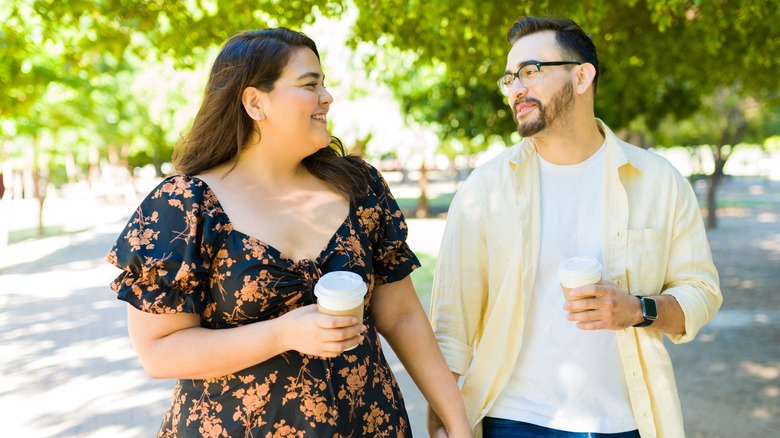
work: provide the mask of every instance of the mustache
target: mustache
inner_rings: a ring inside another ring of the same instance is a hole
[[[512,108],[516,107],[522,103],[533,103],[537,105],[541,105],[543,103],[538,100],[540,99],[535,99],[532,97],[525,97],[527,98],[520,99],[514,100],[516,101],[512,104]]]
[[[513,103],[512,108],[513,111],[516,111],[517,106],[521,104],[527,103],[531,103],[536,104],[536,105],[541,107],[541,103],[538,99],[532,98],[521,98],[523,99],[518,99]]]

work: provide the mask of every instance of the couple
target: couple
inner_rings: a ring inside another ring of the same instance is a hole
[[[428,427],[432,437],[597,436],[624,437],[683,436],[681,413],[670,363],[660,336],[665,333],[675,342],[687,342],[715,315],[722,298],[695,196],[686,181],[664,160],[618,140],[592,113],[599,66],[594,44],[573,21],[520,17],[510,29],[506,72],[498,83],[511,108],[523,140],[474,172],[453,200],[436,269],[430,325],[408,275],[420,264],[406,243],[405,220],[380,173],[361,159],[346,155],[340,143],[329,134],[326,116],[331,103],[315,42],[302,34],[282,28],[244,32],[228,39],[214,63],[199,112],[173,158],[178,175],[165,179],[139,206],[107,258],[123,271],[111,287],[128,306],[128,331],[145,370],[153,377],[178,379],[172,400],[157,436],[352,437],[395,437],[412,435],[403,399],[382,351],[379,334],[387,340],[429,403]],[[323,274],[342,269],[359,274],[367,286],[363,319],[318,313],[313,288]],[[572,291],[585,299],[565,303],[554,271],[560,261],[572,255],[588,255],[604,263],[603,282]]]

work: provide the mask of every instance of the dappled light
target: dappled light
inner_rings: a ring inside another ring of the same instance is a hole
[[[779,362],[772,366],[747,361],[743,361],[739,363],[741,370],[754,377],[765,380],[778,380],[780,377],[780,362]]]
[[[650,0],[527,2],[448,0],[425,3],[374,0],[285,2],[276,0],[217,2],[147,2],[108,0],[77,2],[5,0],[0,3],[0,276],[0,410],[11,422],[0,429],[2,436],[121,438],[153,436],[170,402],[172,380],[151,380],[143,370],[127,335],[126,304],[117,300],[108,285],[120,271],[104,262],[107,252],[143,196],[173,170],[172,155],[177,142],[189,130],[220,43],[240,30],[282,25],[305,32],[317,42],[333,103],[327,122],[330,133],[383,172],[409,225],[408,243],[424,265],[411,275],[424,307],[429,305],[435,264],[450,203],[465,180],[478,167],[520,140],[513,114],[495,83],[506,71],[506,29],[519,14],[564,14],[586,25],[604,63],[599,75],[595,114],[624,139],[665,157],[690,181],[700,205],[724,297],[722,310],[685,346],[668,342],[689,437],[776,436],[780,428],[780,97],[778,91],[780,10],[775,0],[705,2]],[[424,434],[425,401],[395,357],[390,362],[401,386],[415,436]]]

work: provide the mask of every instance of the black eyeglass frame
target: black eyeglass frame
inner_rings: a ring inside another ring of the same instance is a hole
[[[497,82],[498,87],[503,95],[508,96],[511,85],[507,87],[505,92],[502,83],[507,76],[513,76],[512,85],[515,80],[520,80],[523,84],[527,86],[520,77],[520,72],[528,66],[533,65],[537,67],[537,71],[541,72],[541,67],[546,66],[575,65],[582,65],[584,62],[572,61],[559,61],[547,62],[535,61],[526,63],[515,72],[513,73],[505,73]]]

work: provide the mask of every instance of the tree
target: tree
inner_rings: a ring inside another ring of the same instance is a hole
[[[669,146],[681,145],[695,147],[703,144],[708,146],[712,154],[714,166],[713,172],[708,177],[708,186],[706,198],[707,212],[707,228],[716,228],[717,224],[716,207],[716,192],[722,179],[726,163],[738,145],[745,143],[762,144],[764,139],[779,132],[780,119],[776,108],[771,103],[774,99],[770,96],[756,96],[746,95],[743,88],[738,83],[730,86],[718,88],[713,94],[702,99],[702,105],[697,112],[687,119],[680,121],[669,118],[661,123],[655,140],[662,145]]]
[[[691,116],[703,105],[702,96],[714,96],[718,90],[738,83],[744,96],[763,96],[772,104],[778,103],[777,80],[780,46],[780,10],[774,0],[651,0],[535,1],[520,6],[510,2],[469,0],[445,0],[441,2],[356,0],[360,13],[355,26],[356,42],[378,41],[382,50],[385,42],[414,56],[414,63],[406,68],[390,70],[388,74],[399,84],[414,82],[416,74],[432,69],[440,72],[438,82],[428,84],[426,88],[394,87],[405,109],[416,118],[438,125],[443,139],[481,138],[486,143],[497,135],[505,139],[513,129],[511,117],[493,82],[504,72],[507,49],[505,33],[518,15],[554,15],[573,18],[590,34],[597,47],[601,64],[596,105],[596,114],[614,129],[629,127],[632,121],[640,119],[652,136],[658,133],[661,122],[670,118],[681,120]],[[729,155],[719,154],[717,158],[724,164]]]
[[[670,113],[680,116],[691,114],[698,105],[698,96],[709,94],[718,87],[742,79],[747,92],[775,89],[777,84],[775,70],[780,63],[779,57],[766,55],[780,49],[778,36],[780,12],[773,0],[670,1],[666,0],[568,1],[549,1],[529,2],[524,6],[498,1],[461,0],[436,2],[356,0],[360,13],[355,26],[356,42],[377,41],[383,48],[385,43],[416,55],[415,63],[406,69],[388,72],[402,79],[432,66],[445,70],[439,83],[431,84],[429,92],[444,99],[421,100],[401,87],[398,91],[406,106],[446,127],[450,108],[468,107],[470,102],[490,102],[485,108],[474,106],[469,119],[478,119],[477,131],[483,135],[503,135],[509,125],[497,123],[491,119],[506,106],[497,95],[495,80],[503,73],[508,49],[504,33],[520,14],[542,15],[553,13],[571,17],[590,33],[599,51],[601,66],[597,110],[605,121],[616,128],[625,126],[638,115],[650,116],[649,123],[654,126]],[[509,114],[502,114],[501,120],[508,120]]]
[[[745,96],[767,96],[777,103],[777,80],[780,46],[778,35],[780,12],[774,0],[540,0],[519,5],[496,0],[444,0],[437,2],[386,0],[353,0],[359,11],[351,44],[355,47],[369,45],[376,49],[365,62],[394,89],[406,114],[425,126],[434,127],[444,146],[463,145],[471,150],[483,149],[497,139],[510,142],[514,124],[494,80],[504,72],[506,52],[505,31],[519,14],[564,15],[577,20],[592,36],[600,52],[601,68],[596,106],[598,115],[616,130],[641,117],[652,134],[669,115],[681,120],[695,113],[702,103],[700,97],[713,95],[719,88],[738,83]],[[248,0],[197,2],[176,2],[109,0],[60,2],[53,0],[11,0],[0,5],[0,109],[0,118],[15,121],[34,118],[29,109],[44,96],[49,84],[55,82],[103,100],[94,90],[104,75],[139,69],[132,59],[148,62],[171,62],[171,68],[192,68],[201,64],[209,49],[242,29],[283,25],[297,28],[318,18],[343,16],[350,2],[343,0]],[[172,107],[158,112],[140,102],[128,102],[125,113],[147,118],[159,127],[135,135],[121,151],[137,150],[136,158],[158,161],[168,152],[152,147],[161,143],[153,137],[169,136],[177,125],[170,122]],[[117,142],[104,138],[106,145]]]

